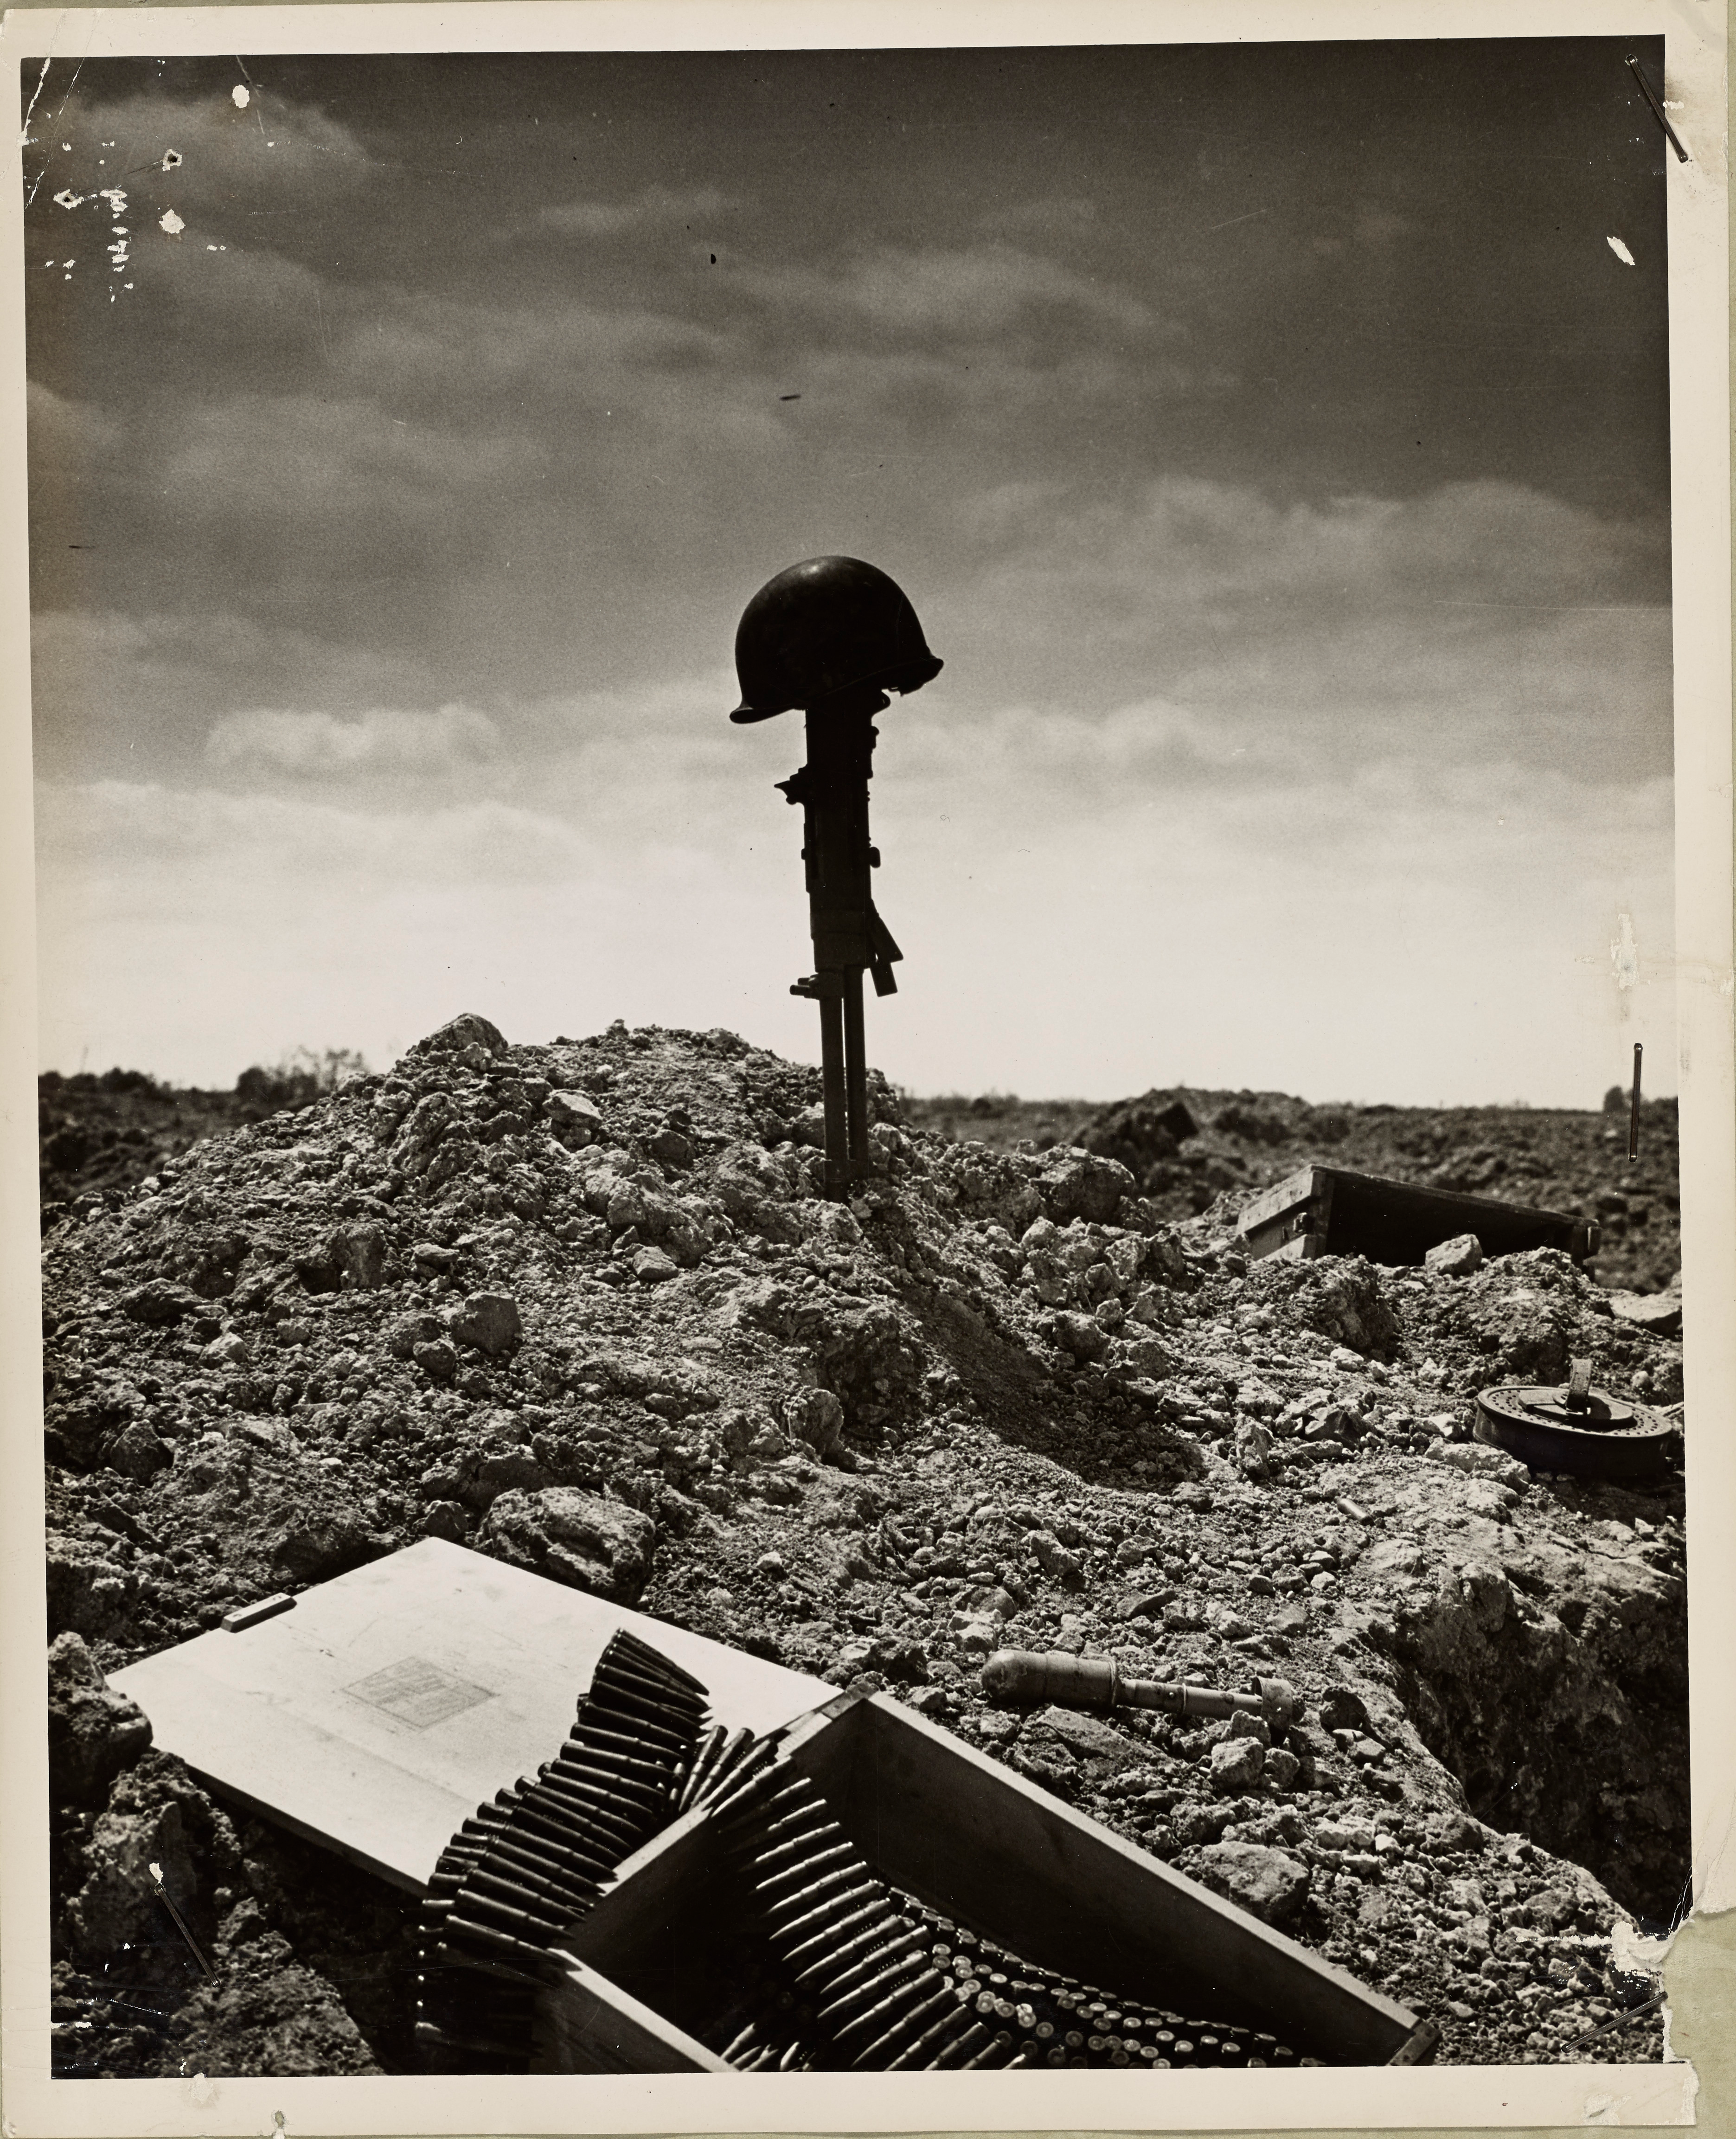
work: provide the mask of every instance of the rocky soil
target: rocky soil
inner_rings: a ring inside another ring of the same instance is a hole
[[[335,1087],[343,1074],[365,1069],[361,1057],[350,1050],[333,1050],[320,1056],[304,1050],[279,1067],[245,1069],[230,1091],[172,1086],[137,1070],[115,1068],[100,1074],[46,1072],[38,1079],[39,1197],[45,1231],[78,1196],[96,1191],[131,1187],[208,1136],[261,1120],[287,1107],[303,1105]]]
[[[1176,1087],[1102,1108],[1085,1102],[1029,1101],[996,1094],[906,1101],[909,1124],[1010,1150],[1028,1140],[1039,1150],[1073,1143],[1127,1165],[1162,1217],[1180,1221],[1204,1211],[1220,1195],[1256,1192],[1308,1162],[1322,1162],[1467,1193],[1489,1196],[1597,1220],[1603,1237],[1591,1272],[1611,1288],[1663,1291],[1680,1270],[1677,1103],[1642,1099],[1640,1156],[1629,1162],[1626,1102],[1615,1091],[1599,1111],[1498,1107],[1425,1109],[1387,1106],[1316,1105],[1287,1094]]]
[[[644,1030],[511,1048],[483,1020],[459,1018],[382,1075],[192,1146],[130,1190],[82,1193],[44,1238],[56,2069],[74,2075],[410,2070],[414,1911],[402,1896],[203,1792],[103,1674],[198,1632],[247,1599],[325,1579],[428,1534],[449,1537],[843,1684],[879,1686],[1443,2025],[1445,2060],[1640,2059],[1662,2054],[1653,1981],[1629,1971],[1627,1931],[1673,1915],[1687,1877],[1686,1657],[1680,1475],[1647,1491],[1538,1477],[1466,1437],[1475,1390],[1592,1358],[1597,1384],[1654,1408],[1680,1405],[1680,1344],[1614,1312],[1604,1287],[1553,1251],[1499,1259],[1468,1272],[1244,1260],[1232,1229],[1252,1172],[1179,1216],[1150,1171],[1072,1144],[1002,1151],[913,1126],[877,1078],[874,1177],[849,1205],[821,1201],[817,1076],[723,1034]],[[1276,1672],[1303,1690],[1306,1719],[1279,1745],[1138,1714],[1004,1710],[984,1698],[980,1665],[1001,1645],[1116,1656],[1133,1673],[1240,1686]]]

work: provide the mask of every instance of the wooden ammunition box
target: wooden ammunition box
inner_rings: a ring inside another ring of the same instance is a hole
[[[1344,2066],[1413,2060],[1433,2034],[1415,2015],[883,1695],[839,1696],[790,1726],[788,1758],[822,1789],[843,1829],[888,1883],[1033,1962],[1149,2003],[1270,2032],[1302,2056]],[[700,2039],[716,2034],[745,1971],[740,1915],[724,1904],[726,1885],[716,1815],[703,1807],[681,1818],[621,1866],[617,1882],[565,1941],[570,1979],[544,1995],[536,2069],[550,2072],[727,2069]]]
[[[1386,1265],[1419,1265],[1430,1248],[1460,1235],[1474,1234],[1489,1256],[1548,1246],[1559,1249],[1580,1263],[1596,1252],[1600,1237],[1597,1223],[1556,1211],[1416,1185],[1328,1166],[1311,1165],[1300,1169],[1258,1197],[1243,1212],[1238,1224],[1250,1256],[1308,1260],[1329,1254],[1360,1254]]]
[[[110,1683],[136,1701],[151,1721],[156,1746],[179,1756],[206,1784],[413,1894],[421,1892],[459,1823],[560,1748],[603,1647],[618,1628],[631,1630],[702,1680],[718,1720],[764,1734],[805,1714],[834,1689],[823,1682],[446,1541],[429,1539],[300,1594],[291,1608],[235,1632],[219,1628],[114,1673]]]

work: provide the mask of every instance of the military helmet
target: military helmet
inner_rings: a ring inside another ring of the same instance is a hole
[[[742,702],[730,717],[739,724],[760,721],[794,708],[804,708],[849,686],[865,685],[907,694],[937,675],[943,663],[931,653],[910,601],[892,578],[868,563],[846,556],[823,556],[796,564],[777,575],[752,597],[738,625],[735,651]]]

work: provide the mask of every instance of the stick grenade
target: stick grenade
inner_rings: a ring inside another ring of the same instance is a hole
[[[996,1698],[1020,1701],[1052,1701],[1078,1706],[1139,1706],[1174,1715],[1222,1718],[1245,1712],[1261,1716],[1275,1733],[1281,1733],[1298,1715],[1301,1703],[1293,1686],[1280,1678],[1259,1678],[1253,1693],[1240,1694],[1183,1683],[1140,1680],[1123,1676],[1113,1659],[1085,1659],[1064,1652],[1047,1653],[1003,1649],[989,1658],[980,1674],[985,1690]]]
[[[1630,1162],[1635,1162],[1638,1156],[1641,1116],[1641,1068],[1643,1049],[1641,1043],[1635,1042],[1634,1050],[1627,1158]]]
[[[943,664],[928,649],[913,609],[897,585],[872,565],[848,557],[824,557],[790,567],[762,587],[745,611],[736,634],[736,657],[743,701],[730,717],[741,724],[798,708],[805,713],[809,761],[779,788],[804,810],[804,856],[815,971],[794,984],[791,992],[817,1001],[820,1012],[827,1196],[845,1198],[869,1167],[867,1070],[862,981],[866,969],[882,997],[897,991],[891,967],[903,956],[873,906],[868,873],[880,860],[868,835],[868,788],[877,735],[873,716],[888,707],[889,690],[907,695],[932,678]]]

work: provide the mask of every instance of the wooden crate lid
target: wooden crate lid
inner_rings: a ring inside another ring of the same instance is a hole
[[[812,1678],[442,1540],[429,1539],[298,1596],[292,1609],[236,1634],[220,1628],[113,1674],[110,1682],[136,1701],[152,1722],[155,1741],[218,1789],[402,1887],[420,1892],[451,1835],[478,1804],[552,1755],[565,1738],[601,1649],[616,1628],[628,1628],[707,1685],[718,1721],[766,1732],[826,1700],[835,1689]]]

